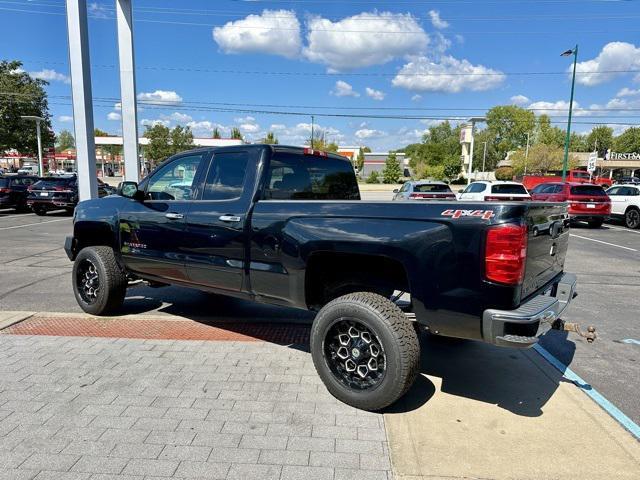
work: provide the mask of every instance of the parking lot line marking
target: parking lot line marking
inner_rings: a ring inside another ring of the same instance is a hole
[[[639,234],[640,234],[640,231],[636,230],[634,230],[624,227],[620,227],[609,225],[607,225],[607,228],[613,229],[630,233]]]
[[[626,415],[589,384],[567,366],[562,363],[543,347],[536,343],[533,348],[546,360],[554,367],[562,373],[563,377],[572,382],[593,400],[637,439],[640,440],[640,426],[634,422]]]
[[[62,218],[64,219],[59,219],[40,222],[14,226],[0,228],[0,230],[4,230],[20,228],[39,225],[56,222],[62,221],[71,220],[71,218]]]
[[[622,246],[615,244],[599,240],[586,237],[574,234],[570,234],[571,237],[576,237],[582,239],[591,241],[611,246],[631,251],[637,252],[639,250],[628,247]]]
[[[5,215],[1,215],[0,213],[0,219],[6,218],[19,217],[24,217],[34,215],[35,217],[35,213],[29,213],[25,214],[21,214]]]
[[[628,344],[635,344],[640,345],[640,341],[635,339],[624,339],[620,342]]]

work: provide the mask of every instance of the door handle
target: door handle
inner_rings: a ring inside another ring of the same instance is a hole
[[[221,215],[219,218],[220,221],[232,223],[236,223],[241,221],[242,220],[240,216],[230,215]]]
[[[165,214],[165,217],[172,220],[183,219],[184,215],[180,213],[175,213],[171,212]]]

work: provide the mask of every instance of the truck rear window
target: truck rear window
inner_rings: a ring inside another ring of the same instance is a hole
[[[434,184],[422,184],[420,185],[414,185],[414,192],[427,193],[432,193],[430,192],[439,193],[448,193],[452,191],[448,185]]]
[[[491,192],[495,194],[528,194],[524,186],[516,184],[498,184],[496,185],[492,185]]]
[[[5,188],[9,186],[9,179],[4,178],[0,178],[0,188]]]
[[[606,193],[602,187],[595,185],[582,185],[578,186],[571,186],[570,191],[571,195],[579,195],[600,196],[606,196]]]
[[[354,171],[349,161],[327,157],[281,152],[276,152],[271,160],[267,178],[268,182],[263,195],[263,199],[292,200],[359,200],[360,196]]]

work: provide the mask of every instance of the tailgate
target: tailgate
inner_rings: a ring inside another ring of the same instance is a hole
[[[521,298],[523,299],[535,293],[563,270],[568,243],[569,233],[569,222],[566,204],[557,203],[542,203],[530,202],[525,219],[529,227],[528,232],[528,244],[526,266]]]

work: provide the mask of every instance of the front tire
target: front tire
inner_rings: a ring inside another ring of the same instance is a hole
[[[404,395],[413,383],[418,372],[420,359],[418,338],[412,323],[394,303],[378,294],[367,292],[358,292],[345,295],[330,302],[321,309],[314,320],[311,332],[311,352],[314,365],[320,377],[331,394],[342,402],[363,410],[376,411],[391,405]]]
[[[117,263],[113,250],[109,247],[103,246],[96,246],[83,248],[77,256],[74,263],[72,275],[72,280],[74,295],[80,307],[86,312],[93,315],[106,315],[112,313],[122,306],[127,288],[127,280],[126,276]]]
[[[640,211],[636,208],[629,208],[625,214],[625,227],[632,229],[636,229],[640,227]]]

